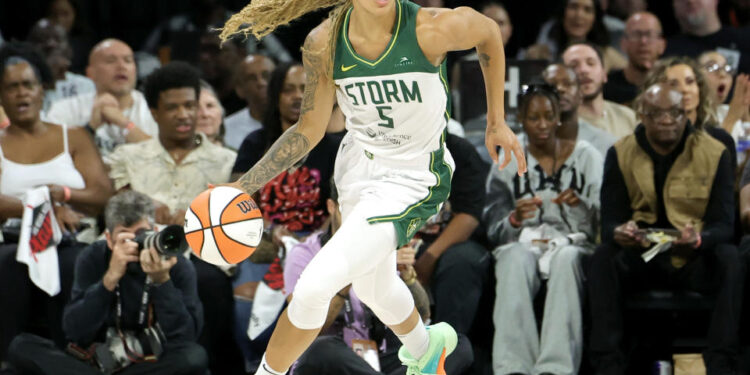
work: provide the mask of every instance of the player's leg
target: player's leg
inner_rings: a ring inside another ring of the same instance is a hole
[[[414,305],[414,300],[408,288],[398,276],[396,272],[396,252],[392,251],[374,270],[352,282],[352,287],[358,298],[366,304],[384,324],[390,327],[404,345],[399,353],[399,357],[409,369],[408,374],[445,374],[443,369],[445,358],[455,349],[457,341],[456,332],[447,323],[442,323],[429,327],[425,327]]]
[[[344,220],[341,227],[306,267],[296,285],[290,305],[282,314],[272,335],[263,360],[257,374],[283,374],[309,346],[317,336],[325,320],[331,299],[337,292],[357,278],[369,272],[384,259],[394,252],[397,244],[395,229],[390,223],[374,224],[367,223],[367,204],[361,203],[356,205]]]

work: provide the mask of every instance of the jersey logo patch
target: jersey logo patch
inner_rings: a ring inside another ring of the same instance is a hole
[[[341,70],[342,72],[346,72],[352,69],[358,65],[356,64],[354,64],[350,66],[344,66],[342,63],[341,68]]]

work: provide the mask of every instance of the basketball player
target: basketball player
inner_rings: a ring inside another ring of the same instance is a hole
[[[448,51],[476,48],[487,85],[488,117],[486,144],[493,159],[497,162],[496,146],[501,146],[505,151],[503,167],[510,161],[512,152],[518,161],[520,174],[526,169],[522,148],[504,121],[504,55],[500,30],[494,21],[467,7],[454,9],[421,8],[407,0],[255,0],[230,19],[222,32],[222,39],[238,32],[251,33],[260,38],[279,26],[316,9],[336,5],[330,17],[309,34],[302,49],[306,83],[299,122],[284,133],[253,168],[231,185],[252,194],[278,174],[305,156],[323,136],[336,98],[346,117],[348,133],[342,142],[337,156],[334,177],[340,192],[339,201],[343,217],[341,228],[310,263],[300,277],[289,306],[281,315],[257,374],[266,375],[284,374],[315,338],[324,322],[330,301],[341,289],[350,284],[356,293],[399,337],[403,344],[399,356],[410,375],[442,374],[445,357],[456,347],[456,332],[444,322],[425,329],[415,308],[411,295],[396,273],[396,248],[406,244],[429,217],[435,214],[449,193],[453,161],[444,144],[447,118],[447,90],[444,69],[445,56]]]

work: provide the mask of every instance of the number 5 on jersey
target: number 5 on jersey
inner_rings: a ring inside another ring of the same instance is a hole
[[[377,106],[378,113],[381,120],[386,121],[383,123],[379,123],[376,125],[388,128],[394,128],[394,124],[393,119],[384,113],[385,110],[390,110],[393,108],[390,106]]]

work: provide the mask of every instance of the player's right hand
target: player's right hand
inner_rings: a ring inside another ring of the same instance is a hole
[[[498,169],[504,169],[510,162],[513,154],[516,159],[518,167],[518,175],[521,175],[527,171],[526,160],[523,149],[513,131],[505,124],[503,119],[502,122],[493,124],[488,121],[485,139],[487,149],[490,156],[494,163],[498,165],[499,157],[496,147],[501,146],[504,152],[504,158],[503,162]]]

